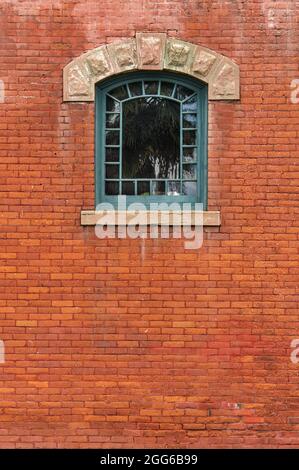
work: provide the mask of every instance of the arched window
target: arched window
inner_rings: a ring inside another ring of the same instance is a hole
[[[152,202],[201,202],[206,208],[207,178],[207,86],[198,81],[173,73],[149,72],[134,72],[101,82],[96,88],[96,204],[103,202],[116,203],[118,195],[126,195],[128,204],[132,202],[141,202],[147,205]]]

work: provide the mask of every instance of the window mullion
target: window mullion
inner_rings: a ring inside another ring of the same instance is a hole
[[[183,186],[182,180],[183,174],[183,132],[183,122],[182,107],[182,103],[180,103],[180,167],[179,171],[180,171],[179,177],[180,181],[180,194],[182,194]]]
[[[120,132],[119,141],[119,184],[120,194],[122,194],[122,151],[123,147],[122,143],[123,135],[123,104],[124,103],[120,102],[120,127],[119,134]]]
[[[177,85],[175,82],[174,87],[172,93],[171,98],[174,98],[176,91]]]
[[[192,98],[196,95],[196,93],[195,91],[192,95],[188,96],[183,100],[182,99],[182,103],[184,103]]]

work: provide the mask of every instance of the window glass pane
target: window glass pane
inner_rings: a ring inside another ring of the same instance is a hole
[[[134,83],[130,83],[129,86],[130,92],[132,96],[139,96],[143,94],[142,89],[142,82],[132,82]]]
[[[107,164],[106,167],[106,179],[118,179],[119,177],[119,166],[118,164],[112,165]]]
[[[161,82],[161,95],[166,96],[172,96],[174,85],[173,83],[167,82]]]
[[[189,196],[196,197],[197,183],[195,182],[184,182],[183,185],[183,194],[187,196]]]
[[[150,182],[148,181],[138,181],[137,184],[137,194],[145,196],[150,194]]]
[[[119,128],[120,124],[120,114],[112,113],[107,113],[106,116],[106,128]]]
[[[186,164],[188,165],[183,165],[183,179],[187,179],[194,180],[196,179],[196,165],[192,165]]]
[[[179,85],[177,85],[174,97],[177,99],[181,100],[181,101],[186,99],[187,97],[191,96],[194,92],[191,90],[183,86]]]
[[[197,95],[194,95],[194,96],[187,100],[186,102],[182,103],[182,111],[185,112],[191,113],[197,111]]]
[[[123,106],[123,112],[122,173],[125,178],[149,178],[153,179],[166,178],[179,178],[180,166],[180,104],[174,101],[159,97],[148,97],[146,98],[137,98],[124,103]]]
[[[151,81],[147,82],[144,82],[145,95],[146,94],[157,94],[158,92],[158,82],[156,81]]]
[[[195,114],[183,114],[183,128],[196,128],[197,126],[197,115]]]
[[[109,92],[110,95],[114,97],[118,100],[121,101],[128,98],[128,94],[127,89],[125,86],[120,86],[110,91]]]
[[[110,182],[106,181],[105,186],[105,194],[108,195],[118,195],[119,193],[119,182]]]
[[[198,121],[198,94],[187,87],[167,80],[155,80],[149,75],[144,81],[136,79],[132,82],[124,85],[115,85],[106,97],[105,134],[103,145],[105,152],[104,184],[107,196],[122,194],[130,196],[187,196],[195,200],[198,189],[197,185]],[[175,100],[171,99],[173,93]]]
[[[122,184],[122,194],[127,195],[134,195],[135,193],[135,185],[134,181],[123,181]]]
[[[119,149],[117,148],[111,148],[107,147],[106,150],[106,161],[109,162],[118,162],[119,160]]]
[[[185,148],[187,147],[183,148],[183,161],[188,163],[194,161],[196,161],[197,155],[197,149],[195,148]]]
[[[183,144],[186,145],[196,145],[196,131],[184,131],[183,134]]]
[[[111,97],[107,96],[106,99],[106,107],[107,111],[114,112],[119,112],[120,108],[120,103],[112,99]]]
[[[165,182],[163,181],[153,181],[152,184],[152,195],[164,195],[165,193]]]
[[[170,181],[168,182],[167,195],[169,196],[173,196],[180,195],[180,182]]]
[[[106,145],[118,145],[119,143],[119,131],[106,131]]]

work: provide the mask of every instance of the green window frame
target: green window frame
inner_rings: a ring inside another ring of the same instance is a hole
[[[126,195],[127,203],[140,202],[147,206],[153,202],[160,203],[165,202],[170,203],[175,202],[180,204],[186,202],[193,203],[202,203],[205,211],[207,207],[207,144],[208,122],[208,105],[207,86],[198,80],[187,77],[174,73],[151,71],[153,72],[132,72],[112,79],[108,79],[96,85],[95,114],[95,205],[106,202],[116,205],[125,181],[133,181],[132,177],[127,180],[122,177],[122,143],[123,139],[122,118],[123,103],[138,98],[159,97],[176,101],[180,107],[180,168],[179,177],[175,179],[164,178],[165,194],[161,195],[152,194],[152,189],[158,179],[152,178],[134,178],[134,195]],[[143,182],[148,180],[149,194],[145,195],[138,194],[138,184]],[[196,126],[190,127],[183,126],[190,114],[196,115]],[[180,188],[178,195],[173,195],[168,189],[173,182]],[[112,127],[106,127],[107,119],[109,114],[114,115],[115,122]],[[185,193],[186,182],[196,190],[191,194]],[[113,90],[118,88],[123,90],[123,96],[119,95],[115,97]],[[110,157],[111,161],[107,161],[108,155],[117,154],[116,162]],[[106,194],[106,188],[113,187],[114,194]],[[187,135],[193,134],[191,143],[186,143]],[[135,87],[133,94],[133,86],[137,83],[141,84]],[[186,169],[189,164],[189,177]],[[137,87],[140,91],[135,95]],[[190,160],[190,152],[194,160]],[[189,95],[183,91],[189,90]],[[165,85],[170,83],[172,88]]]

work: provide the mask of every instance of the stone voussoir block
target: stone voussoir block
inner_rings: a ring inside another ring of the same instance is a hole
[[[85,60],[89,67],[92,79],[94,83],[103,79],[109,76],[115,72],[115,70],[107,49],[106,45],[99,47],[90,52],[85,55]]]
[[[174,38],[168,38],[166,44],[166,48],[164,62],[164,68],[168,70],[172,70],[185,73],[190,73],[192,64],[194,59],[196,45]]]
[[[207,48],[200,46],[196,46],[195,52],[194,59],[191,66],[191,74],[195,77],[207,83],[212,72],[215,67],[216,63],[220,60],[219,55],[215,52]]]
[[[239,69],[238,65],[232,61],[224,57],[223,56],[216,66],[209,80],[209,100],[236,100],[240,99],[240,90]]]
[[[64,91],[63,95],[64,101],[94,101],[94,92],[91,80],[89,68],[84,60],[83,55],[73,61],[64,68],[63,77]]]
[[[137,47],[138,69],[147,70],[159,70],[163,69],[165,51],[166,37],[166,33],[137,33],[136,36]]]
[[[111,62],[116,73],[137,69],[137,57],[136,38],[132,39],[128,39],[107,45],[107,48]]]

